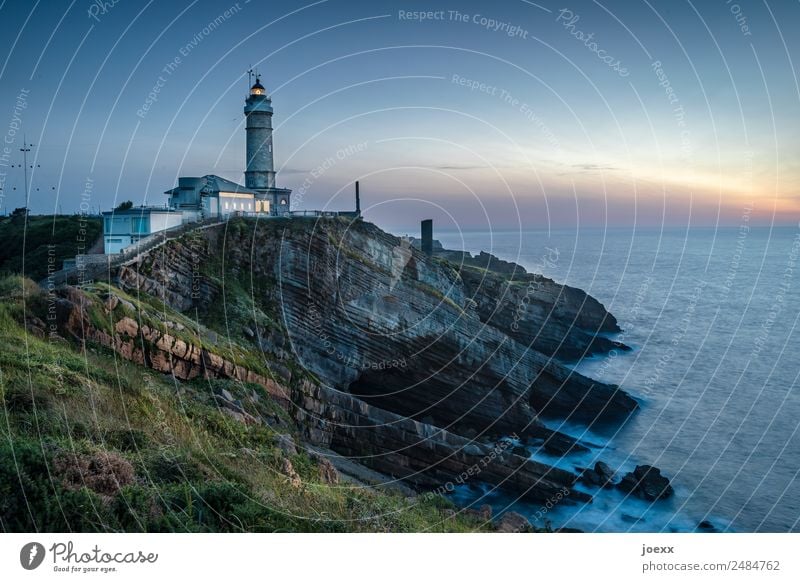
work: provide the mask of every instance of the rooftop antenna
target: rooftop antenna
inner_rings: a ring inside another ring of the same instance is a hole
[[[248,69],[247,73],[248,75],[248,90],[249,90],[253,83],[252,82],[252,77],[254,73],[252,66]]]

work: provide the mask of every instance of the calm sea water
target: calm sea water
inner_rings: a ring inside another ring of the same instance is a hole
[[[558,502],[552,509],[518,502],[475,483],[456,492],[460,502],[492,503],[496,510],[513,509],[538,520],[591,531],[693,531],[702,519],[725,531],[800,531],[800,330],[800,229],[780,228],[667,229],[633,229],[507,232],[436,232],[436,236],[446,247],[476,252],[482,249],[571,286],[582,288],[601,301],[620,320],[621,338],[634,351],[584,360],[574,366],[583,374],[622,386],[641,402],[641,409],[623,426],[598,432],[556,421],[550,426],[599,445],[589,453],[560,459],[534,456],[570,469],[602,459],[618,470],[629,471],[637,464],[653,464],[671,479],[677,494],[669,500],[652,503],[628,499],[616,491],[585,490],[597,494],[593,504],[579,506]]]

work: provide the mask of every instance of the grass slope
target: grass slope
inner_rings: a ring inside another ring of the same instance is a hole
[[[303,452],[289,457],[303,484],[294,486],[281,470],[287,457],[275,446],[275,431],[267,426],[245,426],[222,413],[213,400],[213,388],[225,388],[237,396],[260,390],[260,404],[276,415],[283,414],[258,386],[203,380],[183,383],[120,359],[111,351],[58,338],[37,337],[25,328],[25,320],[35,315],[46,322],[48,296],[31,281],[14,275],[0,279],[0,339],[5,349],[0,352],[0,532],[56,531],[165,531],[169,532],[236,531],[470,531],[483,527],[468,517],[452,516],[449,503],[439,498],[409,499],[370,489],[322,483],[316,463]],[[285,432],[292,432],[291,420],[284,417]],[[170,312],[174,321],[183,316]]]

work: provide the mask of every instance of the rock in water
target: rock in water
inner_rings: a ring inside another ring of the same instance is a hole
[[[707,520],[704,520],[698,524],[698,530],[704,532],[718,532],[717,528],[713,524],[713,523]]]
[[[602,487],[608,487],[613,485],[613,481],[615,476],[615,472],[605,463],[599,460],[595,465],[594,470],[596,474],[600,477]]]
[[[606,488],[614,485],[613,480],[615,476],[615,472],[605,463],[601,461],[598,461],[593,468],[586,468],[579,474],[581,475],[580,479],[587,484]]]
[[[674,491],[671,485],[669,479],[663,476],[658,468],[647,465],[636,466],[633,472],[626,474],[617,486],[621,490],[629,492],[643,499],[651,501],[661,499],[665,499],[673,495]]]
[[[550,435],[545,437],[543,447],[548,453],[563,456],[573,453],[588,452],[589,450],[586,446],[582,445],[578,440],[568,435],[556,431],[552,431],[545,429],[537,432],[537,435],[546,431]],[[532,430],[536,432],[536,428]]]

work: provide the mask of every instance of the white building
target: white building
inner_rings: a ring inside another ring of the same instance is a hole
[[[225,218],[234,214],[261,216],[289,216],[291,190],[277,187],[273,156],[272,103],[258,76],[247,97],[244,112],[245,116],[246,144],[245,186],[214,175],[199,177],[179,177],[177,187],[165,192],[169,197],[168,204],[172,209],[184,211],[184,220],[188,222],[213,218]]]
[[[212,218],[226,218],[232,215],[265,216],[270,215],[271,208],[270,201],[266,199],[260,199],[256,191],[245,187],[215,175],[209,175],[201,177],[179,177],[178,186],[165,192],[169,197],[168,207],[183,212],[183,218],[185,222],[197,221]]]
[[[159,207],[139,207],[122,210],[116,210],[103,213],[104,227],[104,254],[117,254],[127,247],[154,233],[178,226],[183,222],[183,213],[169,208]]]
[[[272,119],[273,111],[270,98],[257,77],[247,96],[244,111],[246,118],[246,157],[245,186],[214,175],[198,177],[179,177],[177,186],[165,192],[170,197],[166,208],[143,207],[104,213],[104,238],[106,254],[114,254],[152,234],[188,222],[210,219],[223,219],[233,215],[256,216],[289,216],[291,190],[277,187],[273,160]]]

